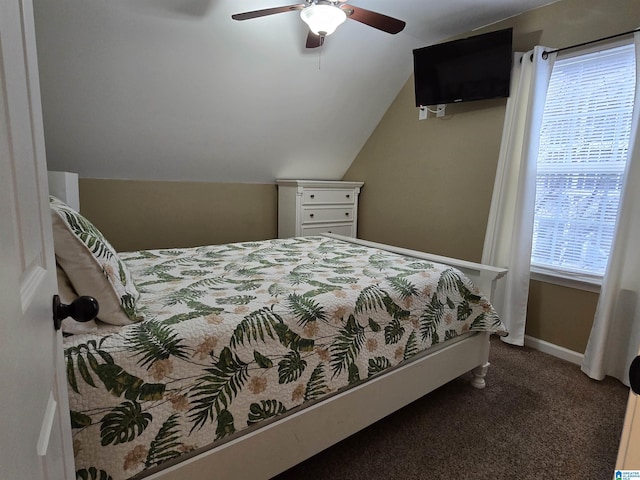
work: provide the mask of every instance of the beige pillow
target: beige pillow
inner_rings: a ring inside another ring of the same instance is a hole
[[[135,305],[139,297],[139,293],[126,266],[121,260],[115,250],[94,225],[73,209],[55,197],[50,197],[51,212],[56,260],[69,279],[75,291],[79,296],[86,295],[96,298],[99,304],[98,319],[106,323],[117,325],[124,325],[143,320]]]

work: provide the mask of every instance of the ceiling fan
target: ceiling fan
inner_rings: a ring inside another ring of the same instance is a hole
[[[324,38],[334,32],[336,28],[348,18],[391,34],[396,34],[403,30],[406,24],[405,22],[388,16],[344,3],[348,0],[305,0],[305,3],[265,9],[231,15],[234,20],[246,20],[286,12],[299,10],[302,20],[309,25],[309,32],[306,43],[306,48],[313,48],[321,46],[324,42]]]

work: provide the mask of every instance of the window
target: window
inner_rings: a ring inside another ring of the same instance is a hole
[[[606,267],[612,241],[629,145],[635,85],[635,55],[633,43],[593,53],[557,59],[553,68],[543,117],[537,166],[535,215],[531,264],[533,272],[594,283],[600,283]]]

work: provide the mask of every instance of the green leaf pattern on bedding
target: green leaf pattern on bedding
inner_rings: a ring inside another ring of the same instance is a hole
[[[66,337],[65,352],[78,479],[124,479],[192,451],[222,442],[258,425],[394,367],[435,344],[471,330],[503,331],[503,326],[488,302],[460,272],[444,266],[324,237],[307,237],[182,249],[145,251],[121,254],[143,295],[137,303],[144,309],[145,321],[134,325],[104,328],[101,333]]]

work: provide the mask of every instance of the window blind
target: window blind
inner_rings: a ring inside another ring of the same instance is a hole
[[[532,268],[543,273],[592,281],[603,276],[611,248],[629,146],[635,86],[635,55],[633,43],[603,51],[555,60],[543,115],[537,168],[534,230],[532,250]]]

